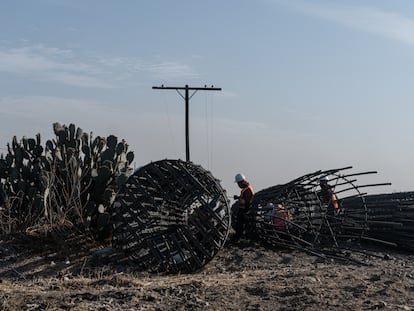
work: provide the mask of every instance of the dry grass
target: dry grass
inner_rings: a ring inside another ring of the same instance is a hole
[[[174,275],[150,274],[144,271],[136,271],[132,263],[119,256],[106,252],[96,253],[103,248],[87,240],[62,235],[58,238],[49,237],[42,240],[18,239],[3,239],[0,243],[0,310],[190,310],[412,310],[414,306],[414,255],[397,253],[386,250],[376,250],[376,256],[365,256],[359,255],[358,259],[366,263],[365,265],[324,260],[298,252],[272,250],[257,244],[245,242],[240,245],[228,245],[200,272],[189,275]]]

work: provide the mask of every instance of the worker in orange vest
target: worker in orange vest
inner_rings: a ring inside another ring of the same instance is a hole
[[[339,206],[337,197],[334,191],[332,186],[330,186],[328,182],[329,180],[328,176],[324,176],[319,179],[320,189],[321,187],[320,195],[322,202],[328,205],[328,211],[333,211],[336,216],[339,212]]]
[[[236,232],[233,240],[239,240],[242,235],[245,228],[246,222],[246,213],[249,209],[253,201],[254,197],[254,192],[253,188],[250,184],[246,179],[246,177],[242,174],[237,174],[235,177],[235,181],[241,189],[240,196],[235,195],[233,199],[238,200],[239,206],[237,213],[237,221],[235,230]]]

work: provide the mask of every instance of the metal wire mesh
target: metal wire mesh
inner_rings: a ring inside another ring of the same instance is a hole
[[[128,180],[126,184],[117,195],[113,208],[113,245],[125,251],[130,258],[141,268],[155,271],[178,272],[191,272],[197,270],[211,260],[224,243],[227,237],[230,225],[230,214],[229,203],[225,191],[220,185],[218,180],[200,166],[179,160],[164,160],[151,163],[137,170]]]
[[[389,183],[365,184],[361,185],[357,184],[357,176],[373,174],[377,172],[345,173],[352,167],[345,167],[337,169],[316,172],[302,176],[286,184],[278,185],[259,191],[256,195],[251,209],[248,213],[248,220],[247,232],[251,237],[258,238],[273,245],[304,250],[324,257],[329,256],[334,257],[341,256],[342,251],[349,248],[350,243],[373,242],[400,247],[414,249],[414,195],[409,193],[386,195],[367,195],[365,190],[375,187],[390,185]],[[329,188],[336,196],[327,198],[325,188],[321,188],[321,180],[328,176],[329,182]],[[238,206],[233,205],[232,209],[233,215]]]

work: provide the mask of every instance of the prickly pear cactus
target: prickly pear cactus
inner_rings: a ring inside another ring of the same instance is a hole
[[[16,229],[23,229],[37,223],[42,213],[43,200],[41,194],[44,190],[42,182],[41,173],[44,164],[42,156],[43,148],[40,144],[40,135],[38,134],[35,139],[28,139],[24,136],[19,143],[17,138],[13,137],[11,144],[7,144],[8,153],[5,157],[1,153],[0,160],[0,219],[1,231],[11,232]]]
[[[107,210],[113,201],[117,191],[125,182],[132,172],[131,164],[134,157],[133,153],[128,151],[128,145],[124,140],[118,141],[117,137],[111,135],[107,137],[93,136],[84,132],[73,124],[66,126],[54,122],[53,127],[55,139],[47,140],[43,148],[39,134],[33,139],[22,138],[19,143],[15,136],[9,145],[7,156],[0,155],[0,232],[9,232],[42,226],[49,228],[65,225],[74,225],[98,231],[106,225],[109,216]]]

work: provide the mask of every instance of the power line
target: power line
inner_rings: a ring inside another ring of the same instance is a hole
[[[179,95],[185,100],[185,126],[186,154],[186,161],[190,161],[189,137],[189,100],[193,97],[196,92],[200,90],[207,91],[220,91],[223,89],[214,87],[215,86],[207,87],[206,85],[203,87],[188,87],[190,86],[186,85],[183,87],[164,87],[164,85],[160,85],[162,86],[160,87],[153,86],[152,89],[172,90],[176,90]],[[181,90],[185,90],[185,94],[184,95],[179,91]],[[190,96],[189,94],[189,90],[194,91]]]

